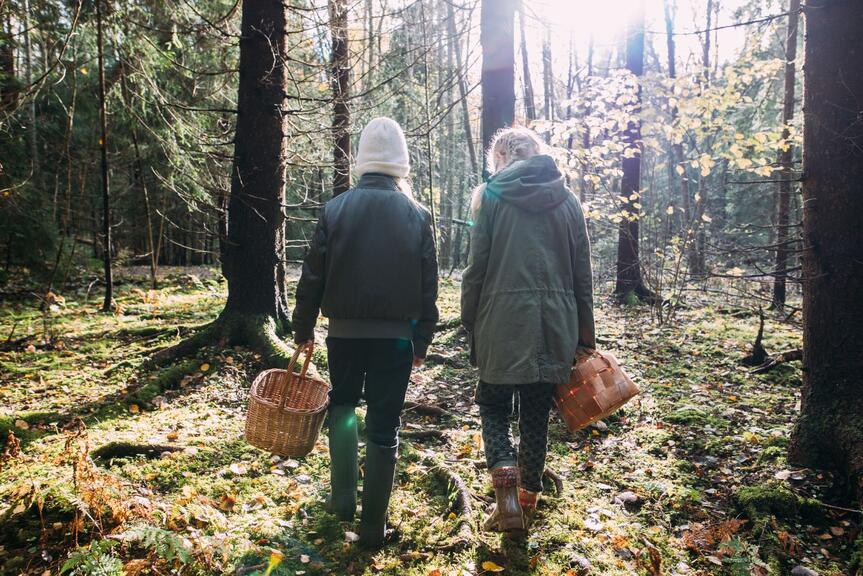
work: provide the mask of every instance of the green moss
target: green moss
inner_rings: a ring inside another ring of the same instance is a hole
[[[820,515],[820,505],[816,500],[800,498],[780,482],[771,481],[766,483],[741,488],[734,493],[733,497],[736,507],[751,519],[756,520],[765,515],[772,515],[784,520],[791,520],[799,515],[811,520]]]
[[[787,450],[786,448],[778,446],[767,446],[761,453],[758,458],[757,463],[759,464],[771,462],[779,459],[785,457]]]
[[[60,421],[61,416],[56,412],[30,411],[32,412],[23,412],[9,416],[0,416],[0,447],[5,446],[10,431],[23,443],[25,444],[50,432],[44,428],[47,424]],[[29,428],[25,429],[18,427],[15,423],[20,420],[26,422]]]

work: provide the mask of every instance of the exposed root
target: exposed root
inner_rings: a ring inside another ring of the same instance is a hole
[[[408,430],[400,432],[400,438],[420,441],[432,439],[444,439],[444,433],[440,430]]]
[[[456,492],[448,512],[456,514],[458,518],[458,530],[453,539],[437,549],[443,551],[457,551],[468,547],[474,538],[474,532],[471,523],[472,509],[472,498],[466,484],[459,474],[441,462],[427,456],[423,461],[429,468],[431,473],[449,486]]]
[[[462,358],[457,355],[445,355],[437,353],[429,353],[425,359],[428,364],[437,364],[455,368],[463,368],[467,366],[467,362]]]
[[[556,495],[558,497],[562,495],[564,488],[564,483],[561,477],[557,473],[550,469],[546,468],[543,473],[543,477],[548,479],[552,481],[555,487]]]
[[[118,458],[124,458],[136,456],[143,456],[148,459],[155,459],[160,457],[164,452],[177,452],[183,450],[183,447],[170,445],[139,444],[128,442],[111,442],[92,451],[90,454],[94,460],[108,462],[113,459]]]
[[[750,371],[751,374],[763,374],[781,364],[789,362],[802,360],[803,356],[803,352],[802,349],[794,349],[778,354],[767,360],[764,363]]]
[[[280,336],[275,318],[268,316],[245,316],[238,314],[228,314],[224,312],[217,320],[203,327],[193,335],[177,344],[155,352],[146,363],[147,367],[159,366],[196,353],[200,348],[217,343],[231,345],[247,345],[262,354],[268,367],[286,368],[290,362],[293,350]]]
[[[452,417],[453,414],[441,406],[428,404],[424,404],[412,401],[405,401],[403,410],[413,412],[417,414],[438,416],[441,417]]]

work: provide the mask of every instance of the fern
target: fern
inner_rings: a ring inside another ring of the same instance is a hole
[[[173,532],[149,525],[142,525],[131,528],[122,535],[122,540],[136,542],[142,547],[150,550],[159,557],[169,563],[178,561],[182,564],[187,564],[191,559],[191,553],[183,540]]]
[[[92,543],[87,547],[79,548],[70,553],[69,557],[61,568],[60,574],[70,574],[70,576],[123,576],[123,564],[121,560],[111,555],[109,550],[118,543],[107,540],[100,540]]]

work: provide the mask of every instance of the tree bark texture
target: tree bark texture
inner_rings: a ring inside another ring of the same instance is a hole
[[[523,80],[522,84],[525,113],[526,119],[530,122],[536,120],[536,112],[534,90],[530,71],[525,29],[526,25],[525,20],[525,14],[524,3],[523,1],[518,4],[518,10],[520,34],[520,49],[522,60],[522,70]]]
[[[283,276],[284,244],[284,221],[283,206],[288,139],[284,138],[286,121],[281,109],[287,83],[286,57],[287,51],[286,29],[288,13],[281,2],[244,2],[242,6],[242,21],[240,47],[240,73],[234,159],[228,210],[227,242],[224,250],[223,271],[228,283],[228,299],[221,317],[253,318],[274,320],[279,334],[289,330],[289,316]]]
[[[104,59],[104,40],[103,27],[102,0],[96,0],[97,32],[97,41],[99,85],[100,137],[100,156],[103,211],[102,217],[103,223],[103,253],[105,292],[102,309],[106,312],[111,311],[113,304],[112,246],[111,202],[109,184],[109,168],[107,154],[107,113],[105,72]]]
[[[517,0],[482,0],[481,17],[482,71],[481,75],[482,95],[482,136],[483,148],[486,152],[496,132],[504,127],[511,126],[514,120],[515,97],[514,90],[514,17]],[[484,178],[488,177],[489,158],[485,158]]]
[[[633,292],[639,296],[646,291],[642,280],[639,257],[639,223],[640,211],[638,207],[640,200],[641,140],[639,113],[641,100],[641,77],[643,73],[644,38],[644,19],[643,4],[639,0],[637,12],[633,17],[626,41],[626,66],[639,83],[636,94],[638,103],[624,135],[624,139],[626,148],[622,160],[621,196],[625,199],[621,208],[624,216],[619,225],[619,232],[616,285],[615,292],[619,297]]]
[[[778,309],[783,309],[786,301],[786,285],[789,254],[789,245],[790,204],[792,188],[791,182],[793,165],[794,149],[788,140],[790,133],[789,127],[794,118],[797,40],[800,5],[800,0],[789,0],[789,12],[786,36],[784,77],[783,124],[782,139],[788,143],[786,149],[780,151],[779,160],[781,171],[780,181],[777,186],[777,221],[775,275],[773,290],[773,306]]]
[[[863,79],[860,73],[860,55],[863,51],[863,14],[858,3],[839,0],[807,0],[805,12],[806,20],[804,118],[804,179],[803,183],[804,231],[803,273],[804,285],[804,337],[802,411],[793,433],[789,459],[797,464],[836,471],[856,488],[858,498],[863,496],[863,359],[860,342],[863,338],[863,229],[860,223],[863,205],[860,183],[863,179]]]
[[[330,16],[330,28],[332,41],[331,56],[331,73],[334,104],[333,115],[333,136],[334,140],[333,157],[334,164],[333,193],[334,197],[350,188],[351,180],[351,136],[350,131],[351,117],[349,105],[350,97],[350,75],[351,65],[349,56],[348,29],[348,9],[346,0],[330,0],[329,6]]]

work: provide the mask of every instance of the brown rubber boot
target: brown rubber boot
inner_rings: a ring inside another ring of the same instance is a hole
[[[523,512],[525,531],[529,528],[535,515],[539,499],[540,493],[536,492],[532,492],[520,487],[518,493],[518,500]]]
[[[491,470],[492,482],[495,490],[496,500],[496,505],[490,516],[485,523],[485,528],[492,531],[511,532],[524,530],[524,522],[521,508],[518,497],[518,469],[513,466],[498,467]]]

